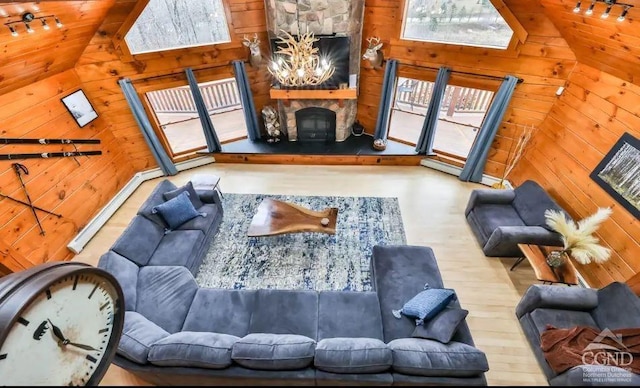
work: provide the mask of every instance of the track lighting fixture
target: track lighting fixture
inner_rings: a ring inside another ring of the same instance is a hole
[[[629,9],[630,9],[630,6],[625,6],[623,11],[619,17],[618,16],[617,21],[621,22],[625,20],[627,14]]]
[[[630,8],[634,6],[630,4],[621,3],[616,0],[592,0],[588,8],[584,14],[587,16],[592,16],[595,6],[597,2],[601,2],[606,4],[606,10],[601,14],[600,18],[607,19],[612,11],[613,7],[617,5],[623,7],[623,9],[621,13],[616,20],[620,22],[624,21]],[[581,13],[581,5],[582,1],[578,0],[575,7],[573,10],[574,13]]]
[[[59,28],[63,27],[63,25],[58,17],[54,15],[48,15],[37,17],[31,12],[25,12],[20,16],[20,20],[11,21],[3,24],[8,27],[12,36],[16,37],[19,35],[18,28],[16,25],[23,24],[26,32],[30,34],[35,32],[30,23],[34,22],[36,20],[40,20],[42,25],[43,30],[50,30],[50,26],[47,22],[47,18],[52,18],[55,22],[57,27]]]

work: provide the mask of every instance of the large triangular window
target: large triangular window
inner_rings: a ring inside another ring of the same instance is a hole
[[[506,49],[511,42],[514,32],[501,13],[509,11],[503,6],[500,13],[490,0],[406,0],[404,14],[401,39],[410,40],[501,49]]]
[[[225,15],[225,10],[221,0],[150,0],[125,36],[125,40],[131,54],[136,54],[230,42],[230,36]]]

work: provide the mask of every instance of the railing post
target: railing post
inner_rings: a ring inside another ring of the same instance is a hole
[[[451,117],[455,114],[457,102],[459,98],[461,90],[462,89],[458,87],[454,87],[453,93],[451,98],[447,112],[447,116]]]

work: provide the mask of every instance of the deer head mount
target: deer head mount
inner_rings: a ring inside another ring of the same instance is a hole
[[[256,33],[252,39],[250,39],[245,35],[243,39],[243,45],[250,48],[249,62],[252,67],[258,67],[262,61],[262,56],[260,46],[260,41]]]
[[[383,52],[381,50],[383,43],[381,43],[379,37],[371,37],[367,39],[368,45],[364,54],[362,58],[369,61],[374,69],[378,69],[382,67],[382,65],[384,58]]]

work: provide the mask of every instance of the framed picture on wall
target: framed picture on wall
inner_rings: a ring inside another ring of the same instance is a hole
[[[62,102],[80,127],[83,127],[98,117],[98,115],[82,90],[80,89],[61,99]]]
[[[640,140],[636,138],[629,133],[624,133],[593,171],[590,175],[591,178],[626,209],[638,219],[640,219]]]

